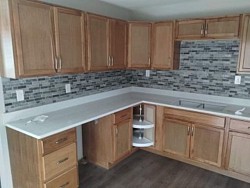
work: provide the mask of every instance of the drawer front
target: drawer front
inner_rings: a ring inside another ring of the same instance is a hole
[[[73,169],[59,176],[45,184],[45,188],[77,188],[78,186],[78,173],[77,168],[73,168]]]
[[[43,157],[44,167],[44,173],[45,181],[49,180],[54,177],[62,173],[68,169],[76,165],[77,165],[76,152],[76,143],[74,143],[70,145],[58,150]]]
[[[125,120],[130,119],[131,119],[132,114],[131,109],[131,108],[115,113],[114,116],[114,124],[116,124]]]
[[[249,133],[250,133],[250,122],[246,121],[237,120],[231,119],[230,122],[230,129],[242,132]]]
[[[168,118],[172,118],[177,119],[184,121],[189,121],[187,122],[193,123],[206,124],[222,128],[224,128],[225,124],[225,119],[226,118],[217,116],[206,114],[200,113],[183,110],[174,109],[170,108],[165,108],[164,112],[164,116]]]
[[[44,155],[48,154],[59,149],[64,147],[72,143],[76,142],[76,132],[75,128],[54,135],[46,138],[42,140],[43,152]]]

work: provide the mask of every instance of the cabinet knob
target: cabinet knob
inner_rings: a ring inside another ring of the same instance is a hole
[[[67,139],[67,137],[63,137],[65,138],[62,138],[56,141],[56,142],[54,143],[59,144],[66,141]]]

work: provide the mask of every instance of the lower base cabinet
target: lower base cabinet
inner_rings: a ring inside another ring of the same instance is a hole
[[[250,176],[250,164],[249,160],[250,154],[250,122],[245,121],[235,120],[232,119],[230,122],[230,129],[228,142],[227,153],[227,162],[226,166],[229,171],[231,171],[248,176]]]
[[[43,139],[37,139],[24,134],[9,128],[7,128],[7,132],[9,149],[11,168],[14,188],[77,188],[79,184],[78,179],[78,165],[77,161],[76,138],[76,129],[71,129],[48,137]]]
[[[191,122],[187,122],[178,120],[170,119],[164,119],[163,126],[163,151],[184,157],[193,159],[194,160],[213,165],[220,167],[221,166],[222,152],[224,130],[211,127],[204,125],[192,124]]]
[[[108,169],[127,156],[131,153],[132,145],[131,141],[132,139],[132,111],[130,108],[116,113],[99,119],[86,124],[82,126],[83,134],[83,150],[86,157],[87,161]]]

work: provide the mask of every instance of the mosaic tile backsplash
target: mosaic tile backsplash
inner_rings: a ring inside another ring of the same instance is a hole
[[[28,78],[15,80],[13,79],[3,78],[4,95],[5,101],[6,112],[10,112],[18,110],[66,100],[74,98],[131,86],[136,86],[188,92],[195,93],[242,98],[250,99],[250,76],[242,76],[242,80],[240,85],[234,85],[234,77],[236,74],[236,69],[239,51],[239,40],[222,40],[220,41],[185,41],[181,43],[180,66],[180,70],[168,71],[152,70],[149,78],[145,77],[145,71],[139,70],[132,70],[112,71],[93,73],[88,73],[72,75],[63,75],[51,77]],[[23,89],[25,93],[25,101],[17,102],[15,90]],[[69,95],[65,93],[65,84],[70,82],[72,91]]]

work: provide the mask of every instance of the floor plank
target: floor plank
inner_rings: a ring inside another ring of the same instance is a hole
[[[131,156],[123,161],[113,168],[109,170],[106,170],[100,167],[91,164],[81,165],[79,167],[79,178],[80,188],[128,188],[140,187],[149,188],[250,188],[250,184],[234,179],[215,173],[190,165],[170,159],[160,156],[141,150],[139,150]]]

